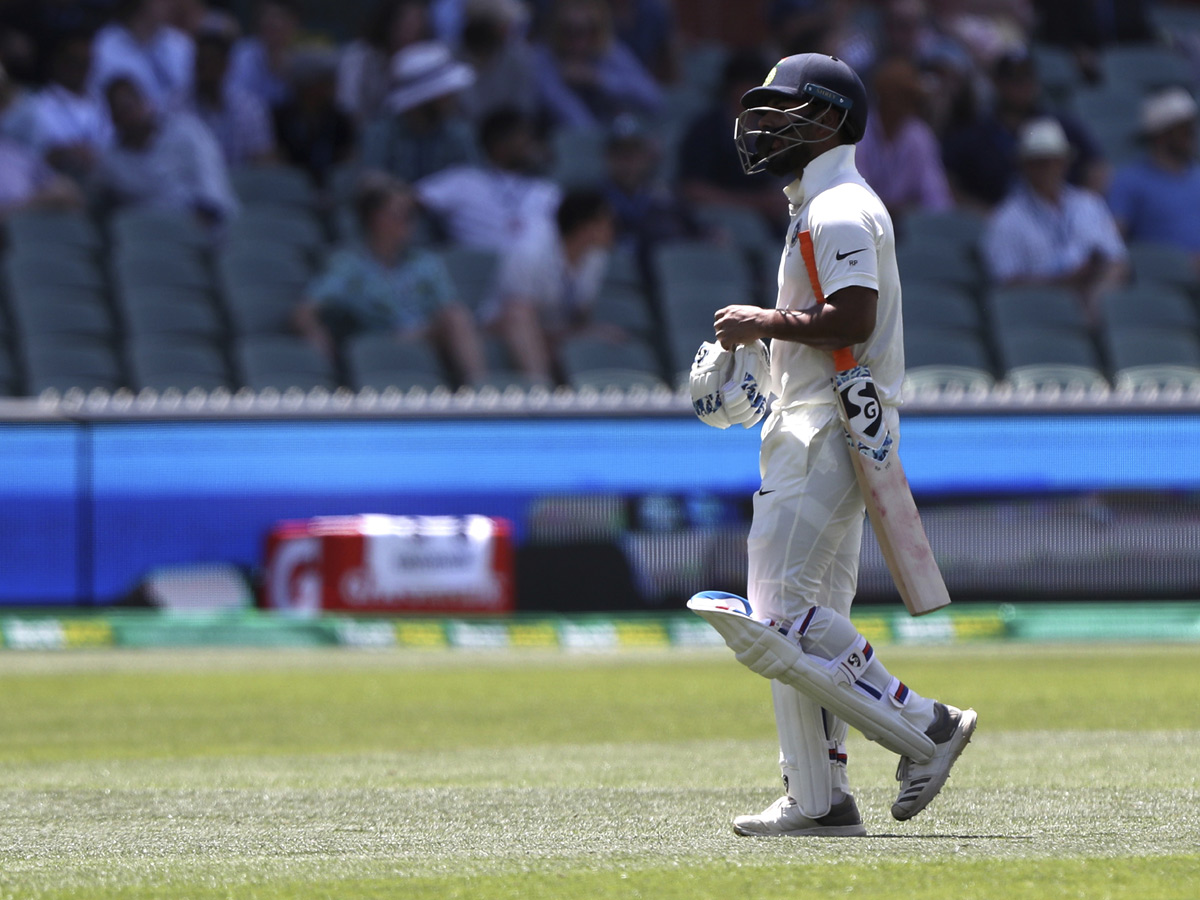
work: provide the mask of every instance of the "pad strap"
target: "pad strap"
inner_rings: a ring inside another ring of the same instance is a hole
[[[874,650],[864,636],[859,635],[856,640],[837,657],[828,661],[827,665],[833,672],[836,678],[848,684],[857,684],[864,675],[874,656]]]

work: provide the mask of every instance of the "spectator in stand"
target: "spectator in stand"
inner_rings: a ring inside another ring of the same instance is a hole
[[[292,87],[290,97],[272,110],[279,155],[282,161],[307,171],[315,185],[321,188],[326,187],[333,170],[351,159],[355,150],[357,137],[353,121],[338,105],[336,99],[337,57],[332,51],[313,48],[299,51],[292,56],[289,80]]]
[[[457,49],[459,58],[475,70],[477,77],[474,87],[463,96],[464,108],[473,121],[481,122],[491,113],[503,109],[515,109],[532,118],[538,111],[538,94],[535,82],[533,54],[525,35],[527,10],[519,0],[469,0],[465,5],[463,26]]]
[[[203,28],[196,37],[196,65],[190,109],[210,130],[222,149],[226,163],[231,167],[269,162],[275,158],[275,141],[272,120],[266,107],[259,98],[234,85],[228,76],[233,37],[227,30]]]
[[[433,342],[460,383],[477,383],[487,374],[482,341],[470,312],[456,300],[452,279],[438,256],[412,245],[415,201],[408,187],[390,177],[374,175],[367,177],[355,196],[355,210],[362,241],[335,251],[322,271],[309,287],[293,319],[298,330],[332,360],[336,355],[339,340],[359,332],[390,332],[397,338],[397,353],[403,353],[404,343]]]
[[[170,210],[190,211],[205,225],[216,231],[236,214],[238,206],[219,145],[202,122],[188,112],[160,112],[154,108],[131,77],[117,76],[108,83],[106,96],[116,136],[116,143],[105,152],[94,172],[92,188],[102,212],[125,206],[142,206]]]
[[[557,208],[556,226],[549,235],[530,234],[502,260],[496,295],[485,315],[485,320],[504,340],[520,372],[542,383],[566,383],[557,351],[563,341],[576,334],[595,333],[617,339],[622,336],[594,324],[590,317],[605,274],[614,235],[613,215],[602,193],[592,189],[568,190]]]
[[[234,47],[230,64],[230,78],[237,87],[257,97],[271,109],[290,98],[291,87],[288,78],[291,68],[291,60],[298,47],[302,24],[300,0],[260,0],[257,9],[255,33],[238,41]]]
[[[422,42],[408,47],[396,54],[392,63],[392,88],[387,100],[388,114],[368,123],[362,138],[361,163],[364,168],[384,171],[410,184],[451,166],[476,163],[478,154],[472,126],[460,108],[459,94],[474,83],[475,77],[470,67],[454,59],[447,47],[439,42]]]
[[[741,51],[731,55],[724,65],[717,93],[711,106],[690,122],[679,146],[678,173],[680,195],[695,207],[705,204],[725,204],[751,210],[760,214],[773,226],[783,227],[787,222],[787,201],[782,190],[785,182],[766,173],[745,176],[735,144],[730,138],[735,120],[742,111],[741,98],[749,89],[759,86],[768,67],[756,51]]]
[[[535,77],[544,109],[554,125],[564,127],[606,127],[618,114],[627,113],[648,115],[662,112],[664,100],[660,87],[631,51],[615,37],[610,9],[605,0],[563,0],[552,9],[546,40],[534,47]]]
[[[674,83],[679,76],[681,48],[671,4],[665,0],[610,0],[615,32],[618,39],[633,52],[643,66],[661,83]]]
[[[95,37],[91,70],[91,90],[98,99],[104,95],[110,82],[119,75],[132,80],[144,98],[154,109],[165,112],[182,108],[191,92],[194,67],[194,45],[190,36],[169,25],[172,0],[119,0],[115,21],[99,31]]]
[[[1147,0],[1034,0],[1039,22],[1038,34],[1040,39],[1071,51],[1081,72],[1089,81],[1098,82],[1101,78],[1100,55],[1105,47],[1115,43],[1146,43],[1154,40],[1156,36]]]
[[[1068,179],[1071,184],[1101,192],[1108,177],[1108,170],[1097,141],[1085,127],[1071,116],[1058,112],[1051,113],[1041,101],[1041,88],[1033,58],[1025,50],[1002,56],[993,70],[995,100],[992,108],[966,124],[948,132],[943,138],[943,156],[948,175],[959,202],[990,208],[1003,200],[1018,176],[1017,138],[1022,125],[1049,116],[1057,119],[1072,147],[1072,156]]]
[[[1143,156],[1124,165],[1117,171],[1108,195],[1109,205],[1127,240],[1160,243],[1181,248],[1192,253],[1200,272],[1200,165],[1197,161],[1197,102],[1183,87],[1172,87],[1151,95],[1143,101],[1140,126],[1147,148]]]
[[[51,169],[41,156],[25,144],[8,135],[0,133],[0,219],[17,210],[36,208],[77,208],[83,205],[83,195],[75,182]],[[4,69],[0,67],[0,112],[5,111],[12,99],[11,82]]]
[[[1072,149],[1061,125],[1053,117],[1031,121],[1022,127],[1019,142],[1022,179],[989,219],[983,238],[983,257],[992,280],[1001,285],[1049,284],[1075,288],[1093,324],[1099,324],[1099,294],[1123,281],[1128,274],[1127,251],[1118,229],[1102,197],[1088,190],[1074,187],[1065,182]]]
[[[220,31],[235,37],[240,33],[240,26],[235,16],[226,9],[215,8],[205,0],[173,0],[172,9],[169,20],[171,25],[196,39],[202,32],[213,31]]]
[[[88,89],[92,58],[92,34],[87,31],[75,31],[63,35],[51,52],[50,81],[37,94],[33,102],[32,146],[53,168],[81,182],[87,178],[101,155],[113,142],[112,128],[106,108]]]
[[[600,186],[613,213],[616,245],[631,250],[644,268],[648,267],[650,254],[658,244],[673,240],[699,239],[706,236],[706,231],[685,201],[657,177],[660,154],[658,147],[634,116],[624,116],[617,119],[610,130],[606,145],[606,176]]]
[[[360,124],[384,114],[390,79],[390,64],[395,54],[406,47],[431,38],[427,0],[379,0],[364,20],[361,35],[343,48],[337,71],[337,99],[341,108]]]
[[[429,176],[414,185],[419,202],[433,215],[454,243],[507,253],[529,233],[546,234],[552,227],[562,192],[554,182],[536,175],[544,160],[544,151],[537,139],[532,121],[518,110],[508,109],[492,113],[480,126],[480,142],[485,158],[483,164],[451,166]]]
[[[926,100],[920,74],[914,65],[906,59],[892,58],[881,62],[876,68],[873,79],[874,98],[865,133],[857,148],[856,159],[859,171],[884,202],[898,226],[902,228],[903,214],[911,210],[945,211],[954,204],[942,162],[938,140],[921,115]]]

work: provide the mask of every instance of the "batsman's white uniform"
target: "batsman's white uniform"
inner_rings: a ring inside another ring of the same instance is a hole
[[[865,508],[830,385],[834,370],[831,353],[794,342],[775,340],[771,346],[772,387],[777,399],[763,426],[760,465],[762,484],[755,497],[749,544],[748,598],[757,615],[800,623],[814,606],[835,610],[841,622],[822,616],[810,617],[808,641],[823,657],[834,658],[852,641],[847,618],[855,594]],[[791,205],[791,219],[779,271],[777,308],[803,310],[818,303],[806,254],[825,298],[848,286],[863,286],[878,291],[876,326],[868,341],[851,349],[874,373],[889,429],[897,436],[897,409],[904,369],[900,290],[892,223],[883,204],[855,169],[853,145],[840,145],[818,156],[785,191]],[[771,681],[781,751],[780,762],[788,792],[806,815],[815,818],[828,812],[834,790],[850,793],[845,771],[845,725],[792,686]],[[912,695],[904,712],[923,728],[932,714],[932,701]]]

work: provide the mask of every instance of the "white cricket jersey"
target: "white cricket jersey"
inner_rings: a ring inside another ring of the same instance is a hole
[[[892,222],[885,206],[855,168],[855,145],[843,145],[825,152],[807,165],[801,177],[783,189],[791,205],[791,219],[779,271],[777,308],[803,310],[813,307],[817,302],[801,250],[801,235],[807,231],[811,237],[820,287],[825,298],[852,284],[878,291],[876,325],[867,342],[851,347],[856,359],[871,369],[883,403],[898,406],[904,371],[901,295]],[[794,407],[836,403],[830,381],[834,373],[832,353],[795,342],[775,339],[770,343],[773,389],[783,412]]]

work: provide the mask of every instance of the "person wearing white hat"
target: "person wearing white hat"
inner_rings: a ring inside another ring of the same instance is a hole
[[[1095,322],[1096,298],[1106,288],[1115,285],[1127,275],[1127,251],[1118,229],[1103,199],[1097,193],[1067,184],[1066,176],[1072,149],[1061,125],[1053,117],[1029,121],[1020,131],[1018,140],[1021,180],[989,218],[982,240],[982,255],[991,278],[999,285],[1062,285],[1077,290],[1086,309]]]
[[[455,59],[446,45],[435,41],[425,41],[409,45],[395,54],[391,64],[391,84],[385,103],[387,114],[368,123],[362,138],[361,160],[364,168],[381,170],[410,183],[453,165],[477,163],[479,155],[472,126],[458,104],[458,95],[475,83],[475,74],[471,67]]]
[[[1146,153],[1117,170],[1107,200],[1127,240],[1176,246],[1193,254],[1200,266],[1200,163],[1196,160],[1198,103],[1183,87],[1171,87],[1148,96],[1142,104],[1140,123]]]

